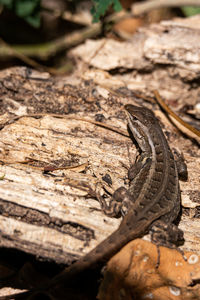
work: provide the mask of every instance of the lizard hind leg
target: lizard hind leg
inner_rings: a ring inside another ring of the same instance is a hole
[[[160,263],[160,248],[158,247],[163,246],[172,249],[176,249],[180,254],[181,252],[181,254],[185,261],[186,259],[182,250],[175,245],[179,243],[177,242],[183,241],[183,231],[178,228],[175,224],[171,223],[167,224],[167,223],[161,220],[156,220],[158,221],[154,222],[150,230],[151,240],[156,246],[157,248],[158,256],[156,266],[156,268],[158,268]]]

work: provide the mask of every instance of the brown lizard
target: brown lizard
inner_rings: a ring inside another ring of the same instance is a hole
[[[137,143],[141,151],[140,157],[136,162],[129,170],[130,188],[119,187],[114,193],[108,206],[102,197],[98,196],[102,208],[106,214],[111,215],[123,214],[123,219],[118,229],[91,251],[77,261],[51,280],[47,284],[24,293],[14,295],[16,300],[22,296],[27,297],[33,293],[49,290],[59,284],[65,285],[76,275],[87,269],[93,268],[97,266],[102,266],[118,251],[126,244],[132,240],[142,236],[151,229],[153,233],[153,241],[160,239],[159,243],[163,245],[163,239],[168,247],[173,242],[183,238],[183,233],[172,222],[177,218],[180,208],[180,194],[177,168],[171,151],[157,119],[154,115],[152,111],[144,107],[139,107],[131,105],[125,105],[125,109],[127,113],[129,129]],[[0,299],[10,299],[14,296],[6,297]]]

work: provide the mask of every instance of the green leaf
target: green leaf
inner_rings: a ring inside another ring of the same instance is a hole
[[[15,11],[18,16],[21,17],[26,17],[31,16],[34,12],[36,10],[39,8],[40,0],[18,0],[16,3],[15,7]]]
[[[93,15],[93,22],[98,22],[101,16],[103,16],[108,8],[113,5],[115,11],[120,11],[122,8],[120,2],[117,0],[93,0],[93,7],[91,11]]]
[[[9,9],[11,9],[12,8],[13,0],[0,0],[0,4],[5,6]]]
[[[118,0],[114,0],[113,2],[114,10],[117,12],[121,10],[122,8],[122,7],[119,1]]]
[[[0,4],[4,5],[7,9],[13,10],[14,12],[17,16],[22,18],[33,27],[38,28],[40,25],[40,4],[41,0],[0,0]]]
[[[28,23],[32,26],[36,28],[39,28],[40,26],[40,14],[38,13],[37,15],[29,16],[28,16],[24,18],[26,21]]]
[[[200,13],[200,7],[184,6],[185,7],[181,7],[181,9],[186,17],[187,17],[198,14]]]

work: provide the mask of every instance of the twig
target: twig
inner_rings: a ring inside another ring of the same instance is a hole
[[[158,91],[154,90],[156,91],[153,91],[157,101],[163,110],[164,110],[170,115],[174,118],[181,124],[188,129],[193,133],[199,137],[200,137],[200,131],[195,128],[189,124],[184,121],[171,110],[165,103],[161,98],[161,97]]]
[[[19,59],[30,66],[39,70],[44,70],[50,73],[54,74],[56,73],[57,75],[56,69],[55,69],[48,67],[45,66],[37,62],[29,57],[18,51],[13,47],[12,47],[8,44],[0,37],[0,43],[2,47],[3,44],[4,50],[5,52],[7,48],[7,53],[8,53],[13,56]],[[0,49],[1,52],[1,47]]]
[[[64,36],[60,38],[47,43],[34,45],[30,46],[30,45],[15,46],[9,47],[9,50],[5,45],[0,47],[0,57],[11,56],[13,55],[13,50],[16,54],[16,52],[21,55],[29,56],[33,57],[37,57],[41,59],[46,59],[54,55],[58,52],[79,44],[88,38],[92,37],[99,34],[101,31],[101,24],[99,23],[97,24],[93,24],[86,28],[72,33],[73,34],[64,35]],[[28,60],[27,63],[29,63]]]
[[[200,0],[152,0],[148,1],[145,1],[133,4],[131,10],[133,14],[134,15],[138,15],[149,12],[151,10],[163,7],[174,7],[189,6],[193,6],[197,7],[200,6]]]
[[[40,117],[49,116],[58,118],[62,118],[70,120],[76,120],[90,123],[96,125],[100,127],[105,128],[118,133],[122,135],[127,137],[129,136],[127,132],[118,128],[114,126],[110,125],[100,122],[87,119],[79,117],[65,115],[59,114],[37,113],[35,114],[29,114],[17,116],[12,118],[6,122],[2,125],[1,124],[1,128],[5,126],[6,125],[12,124],[15,121],[21,118],[26,117]]]
[[[107,84],[101,84],[99,85],[106,89],[112,94],[118,96],[127,98],[131,100],[132,100],[132,97],[131,96],[127,96],[120,92],[121,91],[116,91],[111,88],[107,86],[105,85]],[[134,91],[132,91],[133,96],[136,96],[134,97],[139,98],[151,103],[156,103],[153,97],[151,97],[144,95],[138,93]]]
[[[46,172],[51,172],[59,170],[72,170],[78,172],[82,172],[88,165],[88,163],[84,163],[79,165],[69,166],[58,167],[51,165],[46,162],[37,160],[32,158],[29,159],[24,161],[8,161],[2,160],[0,161],[0,165],[11,165],[15,164],[23,165],[27,165],[31,168],[39,170]],[[41,167],[40,165],[39,166],[31,165],[32,162],[32,164],[35,162],[39,164],[44,164],[46,164],[45,165]],[[1,176],[0,179],[1,181]]]

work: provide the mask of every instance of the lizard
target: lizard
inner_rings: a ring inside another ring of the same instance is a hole
[[[176,220],[180,210],[180,193],[178,173],[176,163],[167,141],[161,128],[158,120],[152,111],[145,107],[136,106],[128,103],[125,107],[125,111],[127,115],[129,131],[138,145],[140,151],[140,155],[135,164],[131,166],[128,172],[128,176],[130,181],[129,188],[119,187],[113,194],[108,205],[101,195],[97,196],[102,209],[107,215],[117,215],[121,214],[123,217],[120,227],[87,254],[68,267],[63,271],[41,287],[36,288],[26,292],[15,294],[14,298],[18,299],[22,296],[26,298],[33,293],[41,292],[49,290],[57,285],[65,285],[77,275],[87,269],[91,269],[98,266],[102,266],[127,243],[132,240],[143,236],[147,232],[152,231],[152,240],[170,247],[174,243],[183,237],[183,232],[172,223]],[[14,299],[12,294],[11,296],[0,297],[0,299]]]

